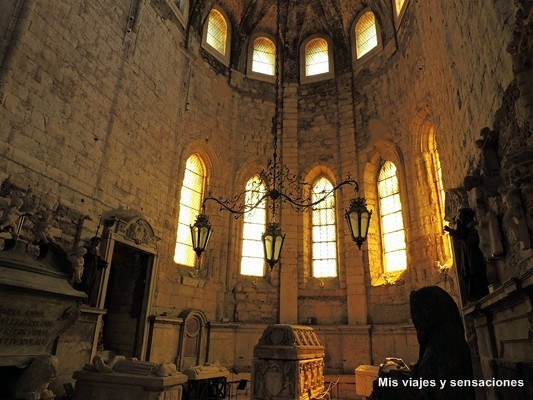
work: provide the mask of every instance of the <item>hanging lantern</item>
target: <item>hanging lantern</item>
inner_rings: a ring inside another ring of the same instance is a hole
[[[191,232],[192,242],[193,248],[196,253],[199,258],[205,250],[209,241],[212,231],[211,225],[206,215],[202,214],[199,214],[196,219],[194,225],[190,226]]]
[[[265,258],[270,267],[271,271],[274,266],[280,259],[281,252],[285,237],[281,230],[279,223],[272,222],[269,223],[265,232],[263,233],[262,238],[264,248],[264,252]]]
[[[360,250],[363,243],[366,241],[368,232],[370,219],[373,211],[369,211],[366,206],[366,199],[359,197],[351,200],[350,207],[345,215],[349,226],[353,241],[357,244]]]

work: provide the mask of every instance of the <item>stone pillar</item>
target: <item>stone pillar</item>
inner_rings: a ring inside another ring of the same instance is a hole
[[[349,208],[350,200],[356,196],[351,187],[347,187],[342,189],[342,203],[338,209],[339,215],[340,232],[339,239],[343,245],[340,249],[344,253],[339,255],[344,265],[340,267],[345,269],[345,273],[347,297],[347,312],[349,324],[366,324],[368,311],[365,290],[363,250],[365,246],[360,251],[351,238],[350,232],[344,218],[344,210]],[[354,117],[355,109],[350,75],[338,82],[339,104],[339,126],[338,130],[340,162],[340,180],[349,175],[362,185],[362,177],[359,173],[357,164],[359,160],[358,158]],[[378,223],[375,218],[371,223]]]
[[[301,263],[297,255],[301,246],[301,215],[293,210],[289,206],[285,206],[283,210],[281,222],[282,230],[286,235],[280,266],[280,298],[279,323],[297,323],[298,313],[298,268]],[[282,142],[283,162],[293,174],[298,174],[298,154],[297,121],[298,106],[297,102],[298,88],[298,84],[286,84],[285,88],[283,124],[284,126]]]

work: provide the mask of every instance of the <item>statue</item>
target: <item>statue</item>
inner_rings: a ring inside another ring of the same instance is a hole
[[[54,238],[51,227],[52,220],[51,215],[49,211],[44,209],[39,212],[38,217],[35,223],[34,227],[35,237],[35,241],[42,245],[45,245],[49,243],[54,241]]]
[[[72,275],[70,281],[71,284],[77,284],[81,282],[82,277],[84,269],[84,257],[88,250],[84,247],[79,247],[68,255],[68,259],[71,263],[72,269],[73,270]]]
[[[480,240],[479,235],[475,227],[474,212],[471,208],[462,208],[459,212],[459,216],[456,230],[445,225],[444,230],[448,232],[454,241],[454,248],[457,250],[455,254],[459,277],[465,284],[467,292],[467,299],[470,301],[478,300],[488,294],[488,288],[486,264],[483,254],[479,247]]]
[[[49,383],[57,377],[58,373],[58,361],[56,357],[51,355],[43,355],[35,357],[30,365],[22,373],[16,384],[13,397],[17,399],[30,400],[46,400],[55,398],[55,394],[50,390],[48,388]]]
[[[410,303],[411,317],[416,330],[419,344],[419,359],[412,367],[412,379],[443,380],[471,380],[473,375],[470,350],[464,336],[464,329],[461,316],[458,307],[450,295],[440,287],[434,286],[428,286],[412,292],[410,296]],[[444,388],[436,387],[428,387],[419,389],[419,399],[459,399],[466,400],[475,398],[473,387],[452,387],[447,384]]]
[[[521,250],[530,249],[533,245],[528,227],[528,223],[527,218],[524,212],[524,208],[519,189],[510,189],[504,196],[505,204],[507,209],[504,214],[503,219],[504,224],[508,227],[509,231],[514,242],[518,243]]]
[[[95,236],[90,239],[89,244],[85,246],[86,252],[84,256],[84,266],[83,273],[81,277],[81,282],[78,284],[77,289],[85,292],[88,296],[88,304],[92,306],[96,305],[99,288],[99,276],[100,272],[107,267],[107,262],[99,256],[99,246],[102,240],[99,236]]]
[[[164,377],[178,374],[176,366],[170,363],[164,363],[160,364],[143,361],[140,361],[135,358],[125,358],[127,357],[117,355],[106,362],[103,357],[97,355],[93,359],[92,364],[86,364],[84,368],[86,370],[109,374],[115,372],[145,376],[155,376]]]
[[[16,197],[7,205],[7,203],[0,221],[0,231],[9,231],[13,235],[17,235],[17,227],[19,218],[25,214],[20,210],[24,203],[23,199]]]

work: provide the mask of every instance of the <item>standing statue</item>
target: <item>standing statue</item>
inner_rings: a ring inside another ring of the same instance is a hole
[[[70,281],[71,284],[77,284],[81,282],[82,277],[84,269],[84,257],[88,250],[84,247],[77,247],[73,252],[68,255],[68,259],[71,263],[72,269],[72,275]]]
[[[101,258],[99,251],[99,246],[102,240],[99,236],[95,236],[90,238],[89,244],[85,245],[86,253],[84,256],[84,268],[82,277],[77,289],[85,292],[88,296],[88,304],[91,306],[96,306],[97,299],[99,288],[99,281],[100,272],[107,267],[107,262]]]
[[[459,217],[457,220],[457,227],[455,230],[445,225],[444,230],[448,232],[454,241],[454,248],[457,250],[455,255],[458,268],[459,277],[465,285],[467,292],[467,300],[472,301],[478,300],[488,294],[488,290],[487,271],[485,259],[482,252],[479,247],[480,241],[479,235],[475,227],[474,212],[471,208],[462,208],[459,213]]]

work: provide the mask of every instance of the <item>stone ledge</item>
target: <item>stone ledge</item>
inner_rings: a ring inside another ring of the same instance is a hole
[[[492,309],[493,308],[502,306],[518,293],[533,286],[533,268],[518,277],[508,280],[495,290],[481,299],[464,307],[463,310],[464,315],[471,315],[482,310]]]

